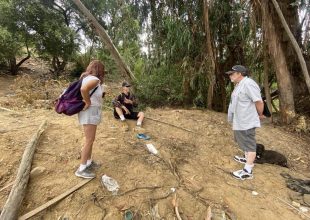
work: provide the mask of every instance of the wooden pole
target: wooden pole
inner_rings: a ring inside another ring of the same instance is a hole
[[[35,133],[30,141],[27,145],[23,154],[15,182],[7,200],[3,208],[1,213],[0,220],[13,220],[17,219],[19,209],[25,194],[27,185],[29,178],[31,167],[31,165],[36,146],[38,142],[39,138],[45,129],[47,124],[46,119],[40,126],[36,133]]]
[[[18,114],[22,114],[13,110],[8,109],[3,107],[0,107],[0,110],[5,111],[7,111],[11,113]]]
[[[168,125],[172,127],[174,127],[188,132],[198,134],[198,133],[193,131],[179,126],[166,122],[156,119],[144,116],[146,117],[143,118],[147,119],[163,124]],[[114,109],[110,107],[106,106],[107,109],[109,109],[113,111]]]
[[[113,43],[107,32],[105,30],[99,23],[96,19],[90,12],[83,4],[80,0],[73,0],[73,1],[79,9],[92,24],[106,46],[107,48],[110,52],[117,65],[121,72],[125,72],[130,78],[131,79],[135,80],[136,79],[134,75],[131,71],[130,69],[123,60],[117,49]]]
[[[92,180],[93,178],[91,179],[86,179],[82,181],[75,186],[71,188],[65,192],[61,194],[53,199],[42,205],[33,210],[18,218],[18,220],[25,220],[30,218],[38,213],[54,204],[59,201],[63,199],[77,190]]]

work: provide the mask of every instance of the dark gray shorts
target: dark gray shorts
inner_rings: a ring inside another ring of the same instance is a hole
[[[256,152],[256,145],[255,132],[255,128],[251,128],[253,129],[245,130],[234,130],[234,136],[235,140],[238,144],[241,149],[246,152]]]

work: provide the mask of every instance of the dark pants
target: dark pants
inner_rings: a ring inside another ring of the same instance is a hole
[[[131,114],[126,114],[126,112],[122,109],[124,117],[127,119],[137,120],[138,118],[138,116],[139,112],[135,112],[133,111],[129,113]],[[114,108],[114,116],[116,119],[120,119],[119,115],[118,114]]]

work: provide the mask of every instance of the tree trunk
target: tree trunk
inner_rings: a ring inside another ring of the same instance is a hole
[[[26,147],[24,153],[22,157],[21,162],[14,185],[4,206],[1,213],[0,220],[9,220],[7,219],[13,220],[17,219],[19,210],[21,204],[25,194],[31,168],[32,159],[36,148],[35,148],[40,136],[44,130],[46,126],[46,120],[40,126],[36,133],[34,135],[31,140]]]
[[[288,25],[276,0],[272,0],[272,2],[274,6],[282,24],[294,48],[296,53],[297,53],[298,59],[303,73],[305,80],[309,92],[310,94],[310,77],[307,68],[305,60],[302,54],[302,52],[299,46]]]
[[[12,75],[16,75],[18,71],[18,68],[16,63],[16,59],[17,58],[13,57],[9,59],[9,70]]]
[[[275,28],[277,33],[285,33],[278,35],[281,44],[287,61],[289,61],[287,64],[291,76],[293,88],[295,107],[295,111],[301,113],[306,112],[305,109],[308,109],[309,103],[310,94],[304,77],[298,57],[292,44],[288,34],[285,35],[286,31],[283,25],[276,25]],[[301,23],[299,19],[298,7],[291,4],[293,0],[282,0],[278,2],[279,6],[286,21],[300,48],[302,47],[303,40],[301,33],[303,32]],[[274,6],[270,1],[270,8],[272,12],[275,24],[281,24],[281,20],[276,11]],[[304,54],[304,58],[307,63],[309,63],[309,57]],[[310,66],[307,64],[308,69],[309,72]],[[306,32],[306,30],[303,31]]]
[[[58,57],[57,56],[53,56],[52,61],[52,69],[49,70],[56,76],[57,79],[59,77],[60,73],[64,71],[66,64],[67,66],[67,62],[66,60],[60,61]]]
[[[18,72],[21,65],[27,60],[31,57],[31,54],[28,47],[27,40],[26,42],[27,56],[21,60],[17,63],[16,57],[13,57],[9,59],[10,71],[12,75],[16,75]]]
[[[213,99],[214,93],[215,77],[215,73],[216,69],[214,51],[212,45],[212,41],[210,28],[209,21],[209,16],[208,1],[206,0],[204,0],[204,6],[203,10],[204,14],[204,24],[206,35],[206,40],[207,44],[206,45],[208,61],[210,61],[207,63],[211,64],[208,72],[209,85],[208,89],[207,104],[207,108],[211,110],[212,108]]]
[[[82,3],[80,0],[73,0],[73,1],[80,10],[94,27],[100,37],[110,52],[113,58],[121,72],[126,74],[128,75],[130,79],[136,79],[134,75],[131,71],[129,67],[126,65],[118,51],[109,36],[105,30],[99,23],[96,19]]]
[[[268,0],[261,0],[262,18],[262,24],[264,32],[265,39],[268,44],[268,48],[273,61],[275,67],[279,91],[280,107],[282,123],[289,124],[295,116],[295,110],[293,94],[293,90],[290,72],[289,72],[287,63],[283,49],[279,41],[278,33],[276,31],[274,22],[273,17],[274,15],[270,13],[270,9],[269,7]]]
[[[193,96],[191,88],[190,83],[192,77],[192,73],[191,70],[188,70],[184,72],[183,79],[182,87],[183,93],[183,103],[185,106],[189,106],[193,104]]]
[[[266,100],[267,105],[269,110],[270,110],[271,116],[271,122],[272,120],[272,110],[271,97],[269,85],[269,61],[268,63],[269,58],[267,53],[267,49],[265,41],[264,40],[264,45],[263,49],[264,53],[264,89]]]

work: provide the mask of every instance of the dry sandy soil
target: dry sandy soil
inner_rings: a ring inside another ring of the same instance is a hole
[[[213,219],[263,220],[289,220],[308,219],[306,217],[283,202],[291,203],[291,190],[286,187],[285,180],[279,173],[285,172],[297,178],[310,179],[310,146],[308,137],[299,137],[269,123],[264,123],[263,127],[257,131],[257,141],[265,145],[267,149],[276,150],[288,158],[290,169],[268,164],[256,165],[253,180],[240,181],[231,177],[230,172],[243,167],[235,162],[233,156],[241,153],[233,142],[231,127],[226,121],[226,114],[192,109],[146,109],[146,116],[187,129],[191,132],[147,119],[144,125],[147,134],[152,138],[148,141],[138,140],[134,129],[134,122],[130,122],[130,131],[122,132],[120,122],[114,119],[110,109],[103,109],[103,122],[99,125],[93,151],[93,158],[103,165],[96,171],[97,177],[86,185],[62,200],[34,216],[32,219],[101,219],[122,220],[125,210],[131,210],[135,215],[134,219],[177,219],[172,202],[174,195],[170,188],[176,188],[177,201],[182,219],[203,220],[206,216],[208,207],[212,206]],[[51,110],[25,108],[19,109],[20,115],[5,111],[0,111],[0,163],[2,168],[0,172],[0,189],[14,181],[24,148],[43,120],[47,119],[48,125],[37,146],[31,168],[44,167],[43,172],[31,177],[27,189],[20,211],[20,216],[47,202],[82,181],[74,173],[79,164],[79,152],[83,143],[83,133],[75,116],[60,115]],[[100,181],[103,174],[113,177],[120,185],[119,195],[114,196],[102,186]],[[1,76],[0,81],[1,101],[11,99],[7,94],[8,86],[1,85],[13,82]],[[4,205],[10,191],[10,187],[0,192],[0,208]],[[145,147],[146,143],[151,143],[160,151],[158,156],[151,155]],[[256,191],[259,195],[253,195],[251,191]],[[309,216],[310,212],[304,213]]]

